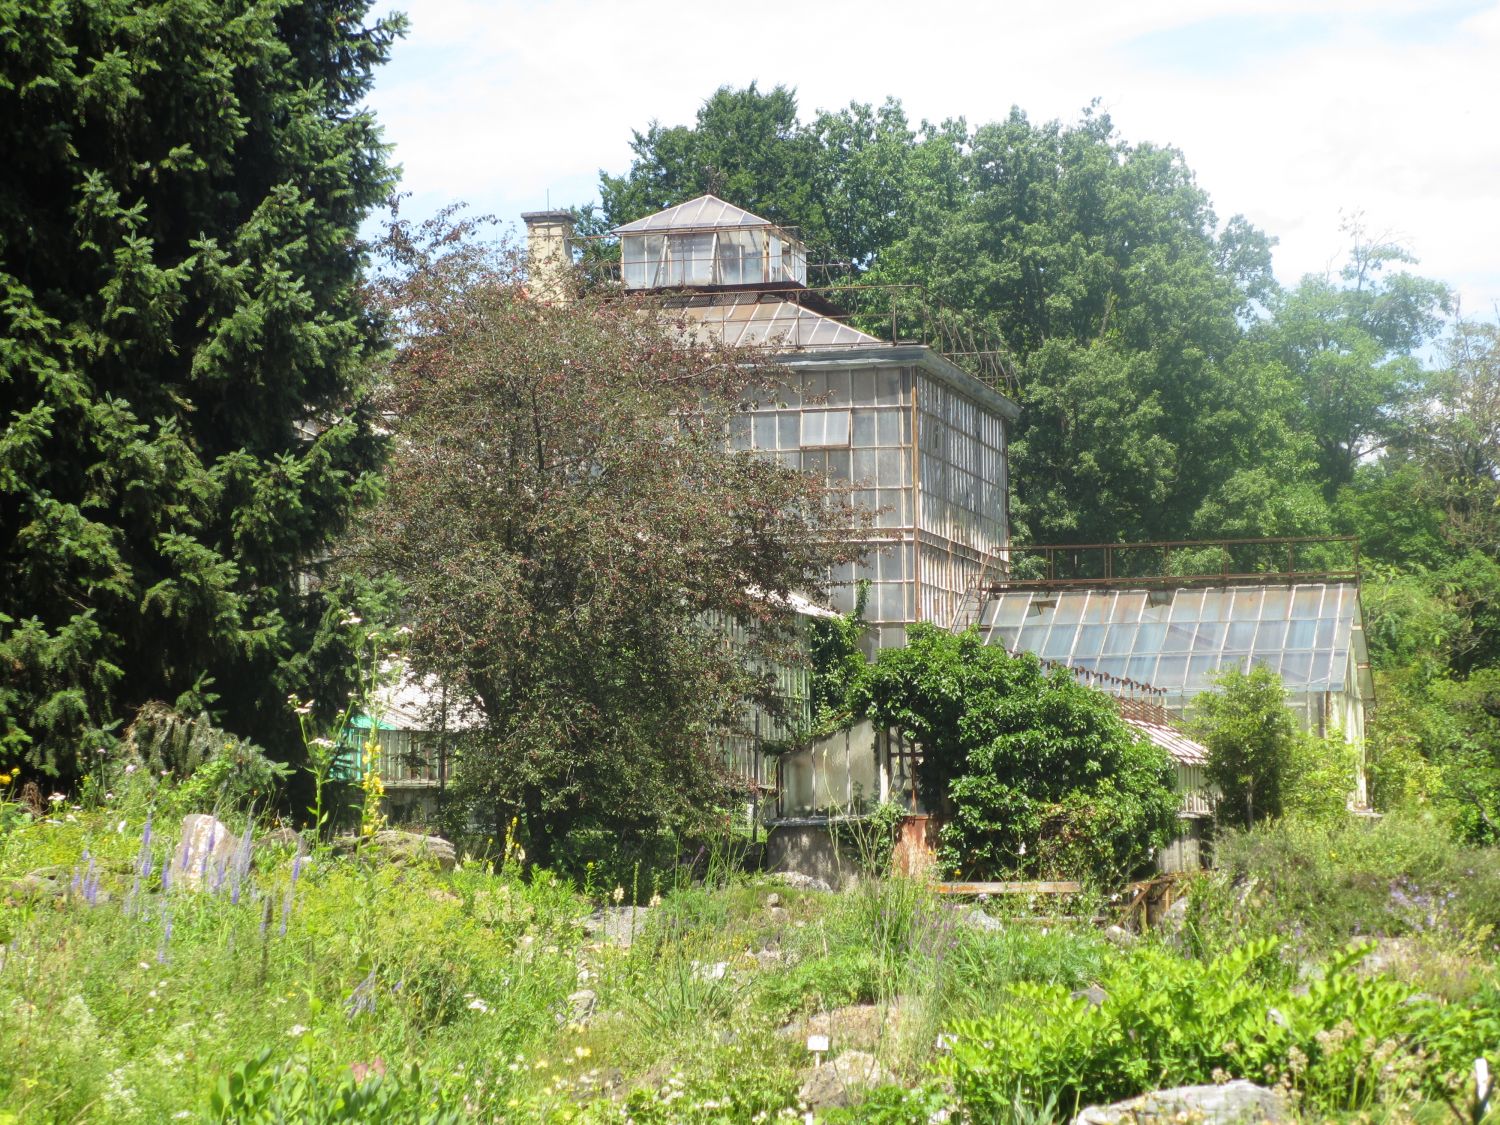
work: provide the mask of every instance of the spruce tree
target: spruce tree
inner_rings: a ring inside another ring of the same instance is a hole
[[[362,306],[359,222],[390,190],[393,174],[373,116],[360,104],[403,21],[367,21],[367,0],[6,0],[0,3],[0,507],[0,761],[23,760],[66,781],[83,773],[139,706],[154,699],[194,712],[207,708],[228,730],[275,745],[286,730],[285,695],[316,680],[336,616],[315,570],[372,484],[380,452],[361,385],[381,331]]]

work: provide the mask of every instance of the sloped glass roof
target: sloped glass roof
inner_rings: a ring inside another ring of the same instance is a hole
[[[702,230],[742,226],[776,226],[769,221],[710,194],[701,196],[615,228],[613,233],[622,234],[676,230]]]
[[[732,346],[768,346],[792,349],[883,345],[884,341],[827,316],[790,301],[761,299],[757,294],[718,297],[712,301],[695,301],[681,308],[680,313],[692,326],[696,335]]]
[[[1225,668],[1263,665],[1280,674],[1288,693],[1345,691],[1351,647],[1358,663],[1364,659],[1357,587],[1352,583],[1164,589],[1015,590],[994,594],[984,613],[981,630],[991,643],[1153,686],[1171,697],[1188,698],[1213,687],[1212,677]]]

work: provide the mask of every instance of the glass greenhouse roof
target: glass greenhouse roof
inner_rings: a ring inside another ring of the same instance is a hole
[[[767,227],[776,225],[709,193],[615,228],[613,233],[622,234],[676,230],[702,230],[741,226]]]
[[[1190,697],[1212,687],[1212,677],[1223,669],[1263,665],[1279,673],[1288,693],[1345,691],[1352,647],[1358,664],[1365,660],[1357,588],[1352,582],[1320,584],[1163,589],[1011,590],[994,594],[985,611],[981,628],[990,642],[1003,644],[1011,651],[1025,651],[1082,669],[1090,669],[1152,686],[1172,697]]]

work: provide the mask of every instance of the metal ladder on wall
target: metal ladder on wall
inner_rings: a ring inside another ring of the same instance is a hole
[[[949,628],[951,632],[960,632],[973,625],[982,625],[984,612],[991,598],[991,588],[996,577],[1009,569],[1001,551],[992,551],[984,557],[979,571],[959,597]],[[989,634],[994,628],[993,622],[989,628],[982,630],[984,643],[988,643]]]

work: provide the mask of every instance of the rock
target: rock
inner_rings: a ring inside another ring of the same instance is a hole
[[[726,977],[729,967],[728,961],[700,964],[694,961],[694,974],[697,978],[707,981],[717,981],[722,980]]]
[[[872,1055],[861,1051],[848,1051],[805,1072],[799,1091],[799,1099],[813,1111],[850,1106],[860,1101],[865,1093],[877,1087],[895,1083],[895,1077],[884,1069]]]
[[[773,910],[782,907],[782,899],[780,895],[774,892],[766,896],[765,904],[768,909]]]
[[[1119,948],[1128,948],[1135,945],[1139,940],[1136,935],[1118,925],[1110,925],[1103,932],[1104,938]]]
[[[69,890],[71,877],[64,867],[47,867],[30,872],[19,878],[11,880],[6,891],[6,897],[18,901],[31,901],[48,898],[62,898]]]
[[[333,848],[336,855],[362,851],[384,862],[397,866],[412,866],[427,865],[446,872],[453,870],[456,864],[456,854],[453,844],[443,838],[398,830],[388,829],[377,832],[369,838],[341,837],[334,841]]]
[[[778,906],[769,908],[768,914],[771,920],[778,924],[783,925],[789,920],[790,916],[787,910]]]
[[[1073,991],[1070,995],[1073,1000],[1085,1000],[1090,1007],[1100,1007],[1108,1000],[1108,993],[1096,983],[1088,986],[1087,988]]]
[[[597,1002],[597,995],[593,989],[580,989],[570,994],[567,998],[568,1011],[564,1023],[571,1025],[586,1026],[592,1018]]]
[[[1005,929],[1004,922],[975,905],[964,908],[959,908],[956,913],[957,920],[960,924],[975,929],[987,932],[999,932]]]
[[[772,878],[792,888],[816,891],[831,892],[833,888],[824,880],[797,872],[783,872],[772,874]]]
[[[173,858],[170,878],[172,887],[194,890],[216,890],[225,880],[236,856],[240,840],[218,818],[205,814],[189,814],[183,818],[182,832]]]
[[[1237,1080],[1221,1085],[1190,1086],[1154,1092],[1106,1106],[1085,1108],[1073,1120],[1072,1125],[1143,1125],[1147,1122],[1166,1121],[1180,1118],[1206,1125],[1258,1125],[1262,1122],[1280,1122],[1289,1119],[1289,1107],[1285,1095],[1244,1080]]]
[[[651,907],[607,907],[584,918],[582,924],[586,933],[593,937],[622,948],[629,948],[635,938],[643,932]]]

